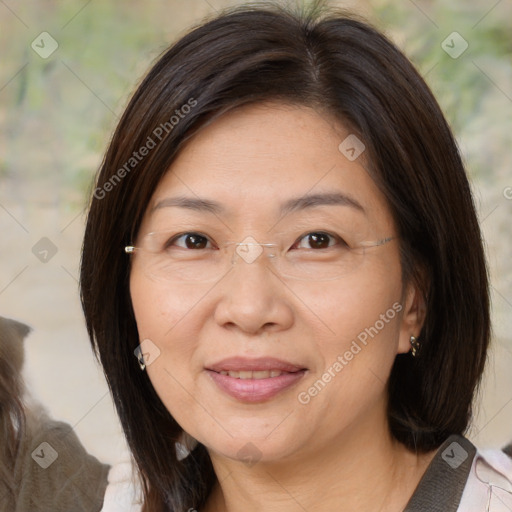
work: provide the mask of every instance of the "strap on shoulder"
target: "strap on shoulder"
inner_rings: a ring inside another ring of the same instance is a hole
[[[468,439],[458,435],[452,435],[442,444],[434,458],[431,462],[404,511],[405,512],[456,512],[458,508],[476,453],[476,448]]]

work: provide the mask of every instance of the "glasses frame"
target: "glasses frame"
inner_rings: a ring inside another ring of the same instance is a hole
[[[279,244],[275,243],[265,243],[257,242],[252,236],[248,236],[241,242],[228,241],[224,243],[218,249],[224,249],[235,244],[236,248],[231,259],[231,267],[236,263],[236,254],[238,254],[240,258],[249,264],[253,262],[264,252],[264,248],[278,247]],[[380,247],[398,238],[393,236],[388,236],[375,241],[367,241],[359,243],[356,247],[350,248],[353,250],[363,248]],[[239,252],[239,247],[260,247],[261,251],[252,252],[253,257],[249,258],[251,262]],[[133,245],[128,245],[124,247],[124,252],[129,255],[138,251],[152,253],[152,251],[148,251],[147,249]],[[270,253],[266,255],[270,258],[276,258],[278,255],[274,253]],[[283,277],[289,277],[293,279],[301,279],[296,277],[284,274]],[[150,232],[143,236],[148,236],[161,232]],[[329,280],[337,279],[342,276],[336,276]]]

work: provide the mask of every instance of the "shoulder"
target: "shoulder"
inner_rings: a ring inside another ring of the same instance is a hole
[[[37,422],[32,422],[23,438],[15,471],[17,486],[17,502],[19,510],[41,510],[72,509],[77,511],[100,510],[106,486],[109,466],[100,462],[85,449],[73,429],[69,424],[40,416]]]
[[[502,512],[510,512],[512,508],[512,459],[501,450],[478,450],[475,456],[461,500],[458,512],[473,512],[477,511]]]
[[[127,459],[114,465],[110,470],[108,476],[108,483],[101,512],[142,512],[142,488],[134,467],[131,461]]]

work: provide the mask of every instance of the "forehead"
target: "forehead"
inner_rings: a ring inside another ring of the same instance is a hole
[[[371,219],[377,217],[389,224],[390,215],[386,200],[365,169],[364,151],[358,159],[351,160],[338,148],[351,133],[337,121],[310,108],[277,103],[269,103],[246,106],[225,114],[203,128],[188,141],[158,185],[148,208],[148,215],[156,215],[163,207],[180,208],[172,198],[187,197],[193,200],[210,200],[217,211],[213,212],[227,217],[282,214],[284,209],[291,206],[294,199],[327,194],[346,197],[346,206],[358,207]]]

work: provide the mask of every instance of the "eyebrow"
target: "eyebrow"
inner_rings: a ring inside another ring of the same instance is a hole
[[[166,198],[161,200],[152,208],[151,213],[152,213],[156,210],[167,207],[178,207],[190,209],[195,211],[212,213],[216,215],[221,214],[225,211],[225,208],[219,203],[215,201],[205,199],[182,196],[176,196],[178,197]]]
[[[366,213],[362,205],[355,199],[348,195],[338,192],[334,193],[324,193],[310,194],[296,198],[289,199],[280,206],[280,215],[285,215],[294,211],[317,207],[318,206],[327,206],[331,205],[340,206],[348,206],[360,211]]]
[[[365,210],[361,204],[355,199],[348,195],[337,192],[335,193],[324,193],[310,194],[295,198],[290,199],[281,204],[280,209],[280,215],[283,216],[295,211],[307,209],[322,206],[330,206],[330,205],[351,207],[365,214]],[[202,198],[195,197],[177,196],[178,197],[166,198],[161,200],[152,208],[151,212],[166,207],[176,207],[185,208],[200,212],[210,213],[216,215],[221,215],[226,212],[226,208],[219,202]]]

